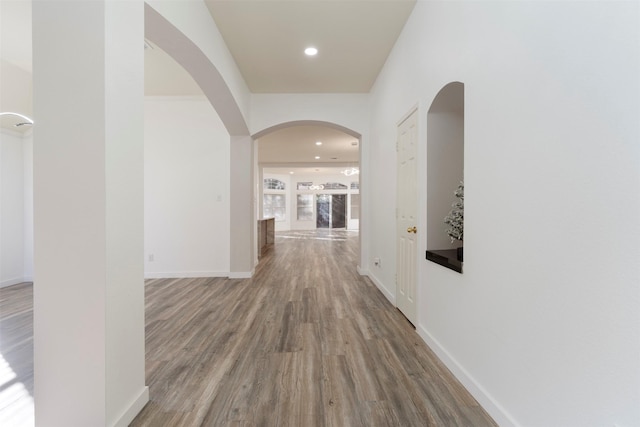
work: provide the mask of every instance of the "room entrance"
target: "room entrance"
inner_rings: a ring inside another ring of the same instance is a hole
[[[316,228],[346,228],[346,194],[318,194],[316,197]]]

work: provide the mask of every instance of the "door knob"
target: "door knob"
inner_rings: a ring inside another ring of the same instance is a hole
[[[407,228],[407,232],[410,233],[417,233],[417,229],[416,226],[411,227]]]

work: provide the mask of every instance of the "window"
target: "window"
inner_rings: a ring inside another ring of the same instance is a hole
[[[302,221],[309,221],[313,220],[313,194],[298,194],[297,197],[297,220]]]
[[[346,185],[339,183],[334,182],[330,182],[323,185],[323,187],[324,190],[338,190],[345,189],[349,188]]]
[[[286,196],[283,194],[263,194],[263,212],[265,217],[274,217],[276,221],[285,221],[286,217]]]
[[[359,190],[359,182],[351,182],[350,187],[351,190]]]
[[[271,178],[265,178],[263,184],[263,188],[267,190],[285,190],[286,185],[284,182],[277,179]]]
[[[310,188],[313,184],[312,182],[298,182],[297,185],[297,190],[309,190]]]
[[[350,195],[351,201],[351,207],[350,218],[356,220],[354,219],[359,219],[360,203],[360,195],[358,194],[352,194]]]

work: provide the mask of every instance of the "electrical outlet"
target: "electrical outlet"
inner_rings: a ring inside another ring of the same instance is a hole
[[[154,254],[149,254],[148,257],[148,261],[150,262],[154,262]]]
[[[375,257],[373,261],[374,261],[374,266],[379,267],[381,266],[380,258],[376,257]]]

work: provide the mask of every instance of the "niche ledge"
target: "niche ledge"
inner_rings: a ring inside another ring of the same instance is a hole
[[[457,249],[447,249],[445,250],[426,250],[426,259],[430,261],[438,264],[444,267],[455,271],[462,274],[462,262],[457,259]]]

